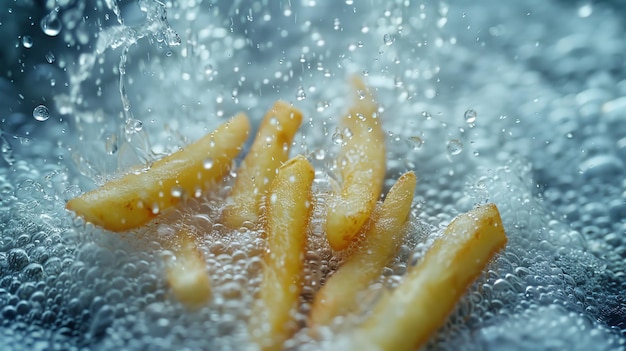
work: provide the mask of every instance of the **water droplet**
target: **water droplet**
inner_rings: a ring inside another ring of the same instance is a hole
[[[178,34],[172,28],[168,28],[165,32],[165,40],[168,46],[177,46],[181,44],[181,40]]]
[[[328,101],[321,101],[316,104],[316,109],[318,112],[322,112],[327,108],[330,106],[330,105]]]
[[[315,159],[320,161],[325,159],[326,155],[326,151],[323,149],[317,149],[315,153]]]
[[[364,91],[360,89],[359,88],[356,92],[359,100],[364,100],[366,96]]]
[[[54,63],[55,59],[55,57],[53,53],[49,51],[45,56],[46,61],[51,64]]]
[[[43,18],[40,23],[41,28],[44,33],[49,36],[57,36],[60,32],[62,28],[62,22],[58,19],[56,11],[53,11]]]
[[[296,99],[299,101],[305,100],[306,99],[306,95],[303,87],[301,86],[299,86],[296,95]]]
[[[421,148],[424,142],[422,138],[418,136],[412,136],[408,138],[409,145],[411,146],[413,150],[417,150]]]
[[[389,46],[393,44],[395,40],[395,37],[389,34],[385,34],[383,37],[383,41],[385,45]]]
[[[344,139],[344,135],[338,130],[332,135],[332,140],[336,145],[340,145],[343,143]]]
[[[16,160],[13,154],[13,150],[11,145],[8,141],[4,136],[0,135],[0,153],[3,159],[10,165],[12,165]]]
[[[111,134],[106,138],[105,143],[105,150],[108,155],[112,155],[116,153],[118,149],[117,137],[115,134]]]
[[[50,116],[48,108],[44,105],[37,105],[39,106],[35,107],[32,114],[35,119],[42,122],[48,120]]]
[[[448,153],[453,156],[459,155],[462,151],[463,147],[463,145],[461,141],[457,139],[452,139],[448,141],[447,148]]]
[[[141,120],[133,119],[129,119],[128,121],[127,119],[125,126],[125,130],[126,134],[133,134],[141,131],[143,127],[143,123]]]
[[[472,125],[474,124],[477,118],[477,113],[476,111],[472,109],[469,109],[464,113],[464,117],[467,124]]]
[[[483,190],[487,188],[486,181],[487,183],[487,177],[481,177],[477,180],[476,184],[476,188],[480,190]]]
[[[31,36],[30,36],[27,35],[22,37],[22,43],[23,47],[27,48],[31,48],[33,45],[33,41]]]
[[[214,160],[211,158],[207,158],[203,161],[203,165],[204,169],[208,169],[207,170],[212,168],[214,164]]]

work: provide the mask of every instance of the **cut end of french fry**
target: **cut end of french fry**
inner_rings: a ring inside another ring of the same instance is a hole
[[[366,346],[381,350],[413,350],[422,346],[443,323],[467,288],[480,274],[488,263],[505,245],[507,240],[499,213],[495,205],[489,204],[472,210],[455,218],[446,229],[443,235],[436,241],[420,263],[409,271],[403,281],[390,296],[377,304],[369,317],[355,332],[352,339],[352,349],[356,350]]]
[[[226,225],[232,228],[240,228],[246,222],[256,222],[259,215],[261,199],[266,195],[269,185],[274,178],[278,167],[288,159],[290,148],[294,137],[302,122],[302,113],[294,107],[283,101],[277,101],[267,113],[262,121],[254,141],[248,154],[244,159],[238,171],[237,177],[224,211],[223,220]]]
[[[403,228],[408,219],[416,185],[416,176],[412,171],[402,175],[390,190],[383,204],[375,210],[374,223],[370,226],[358,248],[338,269],[318,292],[314,299],[309,317],[309,326],[314,327],[331,324],[335,317],[352,311],[356,305],[355,297],[369,285],[374,279],[380,275],[383,269],[393,258],[402,242],[404,236]]]
[[[167,267],[166,272],[167,280],[174,294],[179,301],[191,308],[197,307],[207,302],[211,297],[211,285],[209,275],[203,255],[196,246],[194,238],[185,230],[178,232],[178,238],[180,243],[180,247],[176,252],[176,260]]]
[[[342,147],[337,158],[337,165],[342,182],[340,192],[330,197],[326,224],[327,238],[332,248],[337,251],[346,249],[369,218],[381,193],[385,174],[385,148],[384,135],[378,114],[378,107],[371,93],[360,78],[353,77],[353,87],[355,99],[354,104],[342,121],[342,126],[350,130],[351,136]]]
[[[276,176],[270,187],[266,201],[266,213],[264,226],[268,248],[264,258],[263,276],[257,301],[253,307],[253,312],[248,325],[251,339],[264,350],[281,350],[284,342],[290,337],[297,327],[292,314],[297,305],[302,288],[302,279],[307,230],[312,204],[311,188],[314,177],[314,170],[308,161],[302,156],[297,156],[280,167]]]
[[[221,180],[229,169],[232,160],[240,151],[248,135],[250,126],[247,116],[241,113],[211,133],[181,150],[153,163],[146,171],[134,172],[113,180],[96,189],[71,200],[66,204],[66,208],[82,217],[87,221],[111,231],[123,231],[135,228],[147,223],[163,211],[177,204],[186,196],[192,196],[210,188]]]

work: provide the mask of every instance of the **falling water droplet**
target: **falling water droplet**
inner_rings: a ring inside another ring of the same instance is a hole
[[[355,92],[357,92],[358,99],[360,100],[364,100],[366,96],[364,91],[360,89],[359,89]]]
[[[385,45],[389,46],[393,44],[395,40],[395,37],[389,34],[385,34],[383,37],[383,41]]]
[[[459,155],[462,151],[463,147],[463,145],[461,141],[457,139],[452,139],[448,141],[447,148],[448,153],[453,156]]]
[[[333,133],[332,138],[333,143],[340,145],[343,143],[344,139],[344,135],[338,130]]]
[[[105,143],[105,148],[106,152],[108,155],[112,155],[116,153],[118,149],[117,137],[115,134],[111,134],[106,138]]]
[[[13,155],[13,150],[11,145],[0,133],[0,154],[5,161],[10,165],[12,165],[16,160],[14,156]]]
[[[476,111],[472,109],[469,109],[464,113],[464,117],[467,124],[472,125],[474,124],[477,118],[477,113]]]
[[[214,70],[213,66],[211,64],[207,64],[205,67],[205,73],[208,77],[209,76],[212,74],[213,74]]]
[[[22,37],[22,43],[23,47],[27,48],[31,48],[33,45],[33,40],[31,36],[30,36],[27,35]]]
[[[45,56],[47,62],[51,64],[55,62],[55,57],[53,53],[49,51]]]
[[[125,126],[125,130],[126,134],[134,134],[141,131],[143,127],[143,123],[141,120],[133,119],[129,119],[128,121],[127,119]]]
[[[62,23],[59,19],[56,11],[52,11],[41,20],[40,25],[42,30],[46,35],[51,36],[57,36],[60,32],[62,28]]]
[[[181,39],[177,33],[176,32],[176,31],[171,28],[167,28],[165,32],[165,40],[168,46],[177,46],[181,44]]]
[[[322,112],[323,111],[330,106],[329,102],[327,101],[321,101],[316,104],[316,109],[318,112]]]
[[[304,100],[306,99],[306,95],[303,87],[301,86],[299,86],[297,90],[296,97],[297,100],[300,101]]]
[[[203,161],[203,165],[204,169],[208,169],[207,170],[212,168],[214,164],[214,160],[211,158],[207,158]]]
[[[33,111],[33,116],[37,121],[41,121],[42,122],[48,120],[50,116],[48,108],[44,105],[40,105],[36,107],[35,107]]]
[[[412,136],[408,138],[409,145],[411,146],[413,150],[419,150],[422,146],[424,142],[422,138],[418,136]]]

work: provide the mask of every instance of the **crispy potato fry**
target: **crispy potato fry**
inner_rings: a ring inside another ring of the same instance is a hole
[[[328,241],[334,250],[341,250],[345,249],[369,218],[381,193],[385,172],[385,150],[384,135],[378,113],[378,108],[373,96],[361,79],[354,77],[353,82],[354,87],[355,104],[342,121],[342,127],[350,130],[351,136],[347,137],[345,143],[342,147],[337,159],[342,183],[340,191],[329,198],[326,229]]]
[[[166,267],[166,272],[167,280],[173,292],[177,299],[189,307],[196,307],[208,301],[211,297],[211,284],[209,279],[209,275],[203,255],[196,246],[195,240],[191,234],[185,230],[181,230],[177,234],[179,246],[176,250],[176,260]]]
[[[148,222],[164,210],[180,202],[185,194],[193,194],[198,190],[205,190],[220,181],[229,168],[232,160],[240,151],[248,135],[250,126],[246,115],[240,114],[196,142],[175,153],[153,163],[146,171],[134,172],[113,180],[96,189],[71,200],[67,203],[66,208],[75,212],[89,222],[112,231],[123,231],[138,227]]]
[[[403,236],[403,227],[408,218],[413,198],[416,181],[414,172],[408,172],[401,176],[396,183],[390,190],[383,204],[374,211],[373,223],[365,235],[356,252],[351,255],[327,281],[317,293],[314,300],[309,318],[309,326],[329,325],[335,317],[349,312],[355,308],[357,294],[368,286],[381,272],[383,268],[393,258],[402,242]]]
[[[467,288],[477,277],[497,252],[505,246],[507,240],[497,207],[493,204],[488,204],[461,215],[454,219],[446,229],[442,237],[437,240],[420,263],[408,272],[403,282],[386,298],[381,300],[375,307],[368,319],[356,329],[352,336],[350,349],[357,350],[372,348],[379,350],[414,350],[423,345],[437,328],[441,326]]]
[[[269,186],[276,174],[276,170],[280,165],[288,160],[289,152],[293,139],[302,121],[302,112],[282,101],[277,101],[265,116],[249,152],[243,161],[237,172],[237,177],[224,212],[224,224],[232,228],[240,228],[245,221],[256,222],[258,218],[262,199],[266,194]]]
[[[312,204],[311,188],[314,175],[314,169],[303,156],[297,156],[280,167],[277,174],[270,187],[266,201],[266,209],[264,225],[268,248],[265,257],[259,296],[253,308],[249,326],[250,338],[259,345],[262,350],[279,350],[286,339],[290,337],[297,327],[291,313],[296,307],[302,287],[302,278],[308,225]]]

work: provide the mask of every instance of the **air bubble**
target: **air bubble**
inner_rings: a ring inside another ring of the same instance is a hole
[[[37,105],[39,106],[35,107],[32,114],[34,118],[35,119],[42,122],[48,120],[50,116],[48,108],[44,105]]]
[[[460,140],[456,139],[451,139],[450,141],[449,139],[447,146],[447,150],[448,154],[454,156],[458,155],[462,152],[463,146],[462,142]]]
[[[26,251],[22,249],[17,248],[15,249],[11,249],[8,253],[7,261],[11,269],[18,271],[24,268],[30,263],[30,259]]]

